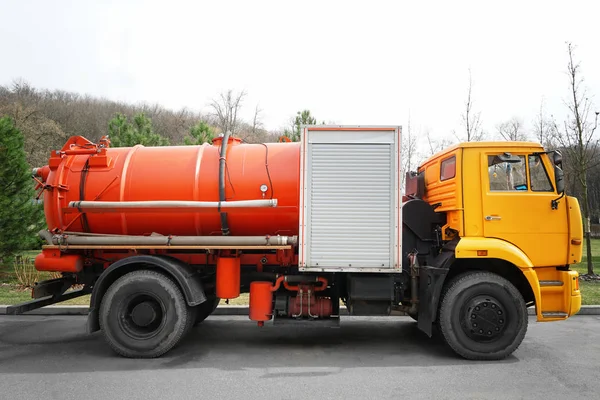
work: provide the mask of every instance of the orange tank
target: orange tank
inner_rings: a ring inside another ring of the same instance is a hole
[[[255,281],[250,284],[249,301],[249,319],[262,323],[271,319],[273,307],[273,286],[271,282],[267,282]]]
[[[68,231],[110,234],[145,235],[152,234],[194,236],[221,235],[221,223],[219,211],[215,208],[187,210],[176,209],[142,210],[104,210],[100,212],[84,212],[67,206],[72,201],[107,201],[111,202],[165,200],[198,201],[219,201],[219,166],[221,138],[216,138],[212,145],[190,146],[111,148],[105,138],[98,145],[78,136],[70,139],[61,151],[53,151],[48,166],[37,170],[37,174],[45,184],[44,205],[46,220],[50,231]],[[226,172],[225,185],[226,201],[277,199],[277,207],[263,208],[239,208],[227,210],[227,219],[231,235],[241,236],[266,235],[298,235],[299,171],[299,143],[242,144],[238,138],[229,138],[226,155]]]
[[[239,297],[240,293],[240,277],[241,273],[240,264],[240,257],[220,257],[217,259],[216,276],[216,297],[223,299],[233,299]]]

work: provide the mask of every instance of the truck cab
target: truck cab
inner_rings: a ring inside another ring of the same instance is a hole
[[[463,270],[474,269],[492,270],[511,279],[522,292],[528,305],[535,305],[538,321],[561,320],[578,312],[581,302],[577,272],[569,270],[569,265],[581,262],[583,233],[579,204],[575,197],[565,196],[560,153],[556,151],[545,151],[539,144],[528,142],[469,142],[453,146],[431,157],[420,166],[419,173],[424,179],[423,199],[446,217],[446,222],[440,231],[444,241],[456,241],[455,253],[456,263],[450,270],[451,275]]]

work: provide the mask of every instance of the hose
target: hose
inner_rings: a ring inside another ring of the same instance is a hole
[[[221,202],[226,202],[225,180],[226,158],[226,154],[227,146],[230,135],[230,131],[226,131],[223,137],[221,144],[220,156],[219,161],[219,204],[218,209],[220,213],[222,233],[223,236],[226,236],[230,234],[227,218],[227,213],[221,211]]]

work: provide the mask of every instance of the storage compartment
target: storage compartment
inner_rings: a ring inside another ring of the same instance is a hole
[[[301,161],[300,269],[307,271],[354,271],[387,272],[395,269],[399,270],[400,235],[399,228],[401,224],[399,210],[399,127],[337,127],[316,126],[304,128]]]

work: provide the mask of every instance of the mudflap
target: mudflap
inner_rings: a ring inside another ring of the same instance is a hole
[[[442,249],[441,253],[434,258],[430,265],[424,265],[419,268],[419,297],[418,328],[430,337],[432,336],[433,324],[437,318],[438,308],[443,286],[447,275],[451,266],[455,259],[455,247],[459,240],[458,238],[453,241],[446,243]]]
[[[430,337],[432,336],[433,324],[436,319],[438,306],[443,285],[449,269],[429,266],[421,266],[419,270],[420,283],[419,292],[418,328]]]

